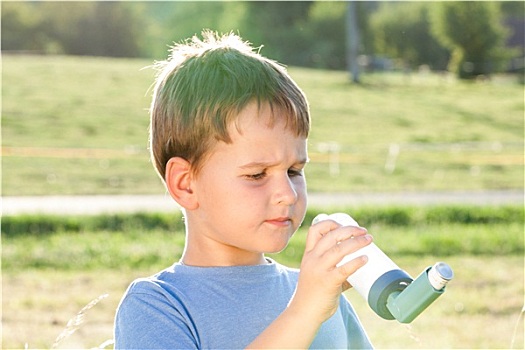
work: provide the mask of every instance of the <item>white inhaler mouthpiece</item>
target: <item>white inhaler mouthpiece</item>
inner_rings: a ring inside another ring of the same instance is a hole
[[[394,317],[387,308],[387,302],[388,296],[394,292],[403,290],[413,281],[412,277],[402,270],[384,253],[373,243],[372,243],[344,257],[338,265],[338,266],[365,254],[368,258],[368,262],[349,277],[348,281],[353,287],[368,303],[373,310],[380,316],[386,319],[394,319]],[[314,218],[313,225],[324,220],[332,220],[344,226],[354,226],[359,227],[359,224],[351,217],[347,214],[343,213],[330,214],[332,215],[321,214]]]

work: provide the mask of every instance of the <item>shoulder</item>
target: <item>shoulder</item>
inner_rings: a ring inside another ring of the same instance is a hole
[[[143,294],[164,294],[174,278],[170,272],[171,268],[158,272],[157,274],[146,277],[138,278],[131,282],[124,296],[125,297],[130,295]]]
[[[184,307],[183,297],[177,291],[177,286],[165,277],[174,277],[160,272],[159,274],[144,278],[139,278],[132,282],[119,304],[115,318],[115,336],[116,348],[196,348],[193,325],[189,316]],[[165,337],[165,332],[175,335],[177,342],[173,344],[174,339]]]
[[[175,272],[175,266],[163,270],[152,276],[135,279],[129,286],[127,290],[124,294],[117,310],[117,315],[125,313],[132,313],[130,314],[142,313],[147,309],[149,312],[156,311],[163,313],[167,310],[176,310],[182,305],[180,288],[184,288],[184,279],[179,277]]]

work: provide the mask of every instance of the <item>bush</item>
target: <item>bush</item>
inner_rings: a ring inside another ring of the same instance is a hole
[[[385,207],[349,209],[333,209],[329,211],[322,211],[318,209],[311,209],[307,211],[303,225],[310,225],[314,218],[321,212],[333,213],[338,212],[345,212],[351,214],[362,226],[379,225],[399,226],[441,224],[484,224],[507,223],[524,223],[524,211],[522,207],[515,206],[487,207],[459,206],[411,207]],[[2,219],[1,233],[7,236],[26,235],[42,235],[60,232],[102,231],[117,232],[133,230],[151,231],[155,230],[176,231],[184,231],[184,223],[181,214],[153,213],[135,213],[131,214],[107,214],[91,216],[67,216],[33,215],[9,216]]]
[[[437,207],[429,209],[425,216],[426,220],[425,221],[429,223],[450,223],[473,224],[479,224],[511,222],[523,222],[524,218],[523,208],[511,206],[495,207],[475,207],[453,206],[448,206],[444,207]]]
[[[180,230],[184,231],[184,224],[180,215],[153,213],[136,213],[132,214],[108,214],[92,216],[83,216],[77,217],[71,216],[32,215],[10,216],[2,218],[2,225],[1,230],[3,235],[7,236],[28,235],[42,235],[51,234],[59,232],[70,232],[99,231],[120,232],[130,230],[140,230],[147,231],[160,230],[173,231]]]

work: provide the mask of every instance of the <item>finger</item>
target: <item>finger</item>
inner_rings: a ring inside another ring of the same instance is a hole
[[[321,238],[317,244],[316,250],[317,248],[321,254],[330,249],[334,247],[335,244],[339,244],[348,240],[351,239],[363,236],[368,233],[365,228],[348,226],[337,228],[329,232]]]
[[[306,252],[313,250],[317,244],[325,235],[341,226],[334,221],[330,220],[325,220],[313,225],[309,228],[306,240],[305,247]]]
[[[342,261],[345,256],[355,252],[371,243],[373,239],[371,235],[366,234],[355,237],[351,239],[347,239],[339,243],[334,244],[325,251],[322,256],[322,262],[328,266],[334,266],[338,264]],[[320,241],[319,245],[322,243]]]
[[[340,277],[346,281],[350,275],[351,275],[356,272],[359,268],[363,267],[368,261],[368,257],[365,255],[363,255],[349,261],[337,267],[337,269],[336,269],[340,275]],[[343,288],[345,288],[345,282],[341,282],[343,283]],[[351,286],[349,283],[347,284]]]

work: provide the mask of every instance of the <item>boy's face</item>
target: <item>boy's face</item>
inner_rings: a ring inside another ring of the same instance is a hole
[[[240,113],[237,126],[231,125],[229,129],[232,143],[218,142],[207,157],[197,175],[192,181],[192,190],[198,202],[198,207],[194,210],[187,212],[188,226],[188,242],[186,253],[193,257],[199,256],[199,265],[241,265],[258,264],[264,262],[262,253],[277,252],[285,248],[289,240],[304,218],[306,207],[306,184],[303,170],[307,160],[307,152],[306,139],[286,129],[282,118],[277,117],[273,127],[268,126],[270,107],[264,104],[259,111],[256,103],[251,103]]]

